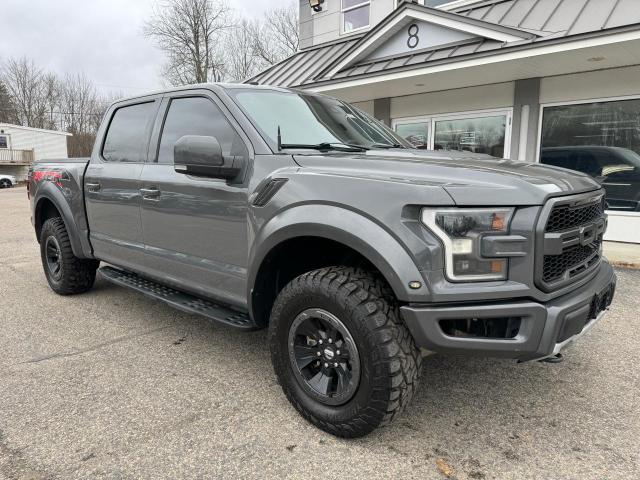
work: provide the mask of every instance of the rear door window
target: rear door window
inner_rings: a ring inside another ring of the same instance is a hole
[[[102,154],[105,161],[112,162],[142,163],[146,161],[150,129],[155,110],[155,101],[122,107],[116,110],[109,125],[104,144]]]

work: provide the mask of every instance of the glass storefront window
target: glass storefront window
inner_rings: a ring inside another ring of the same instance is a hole
[[[609,209],[623,211],[640,212],[640,99],[545,107],[543,114],[540,162],[580,171],[594,177],[605,187]]]
[[[419,149],[446,150],[466,151],[485,154],[504,159],[505,153],[509,151],[509,138],[511,127],[511,112],[507,110],[490,110],[486,111],[465,112],[429,117],[400,118],[393,121],[395,132]]]
[[[454,150],[488,154],[495,157],[504,157],[505,147],[506,116],[492,116],[490,117],[483,117],[436,121],[434,131],[434,150]]]
[[[417,148],[422,149],[429,149],[429,122],[421,122],[419,123],[411,123],[399,124],[395,127],[398,134]]]

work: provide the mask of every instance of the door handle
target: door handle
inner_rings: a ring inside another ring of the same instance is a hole
[[[160,196],[160,191],[157,189],[140,189],[140,192],[143,197],[143,198],[148,199],[156,198]]]
[[[86,183],[86,187],[89,192],[96,192],[100,191],[101,187],[101,184],[99,183]]]

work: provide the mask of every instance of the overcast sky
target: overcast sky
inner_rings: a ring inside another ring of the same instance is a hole
[[[142,36],[142,25],[149,14],[151,5],[156,0],[1,0],[0,29],[0,60],[10,56],[19,57],[25,55],[31,58],[41,67],[61,74],[68,72],[85,72],[103,92],[116,91],[126,95],[138,93],[161,86],[159,71],[163,61],[163,54],[156,49],[151,41]],[[229,0],[230,5],[247,17],[257,17],[267,9],[288,4],[292,0]]]

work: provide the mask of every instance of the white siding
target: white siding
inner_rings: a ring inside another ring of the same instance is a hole
[[[540,102],[544,104],[577,101],[613,97],[640,95],[640,66],[629,67],[552,77],[542,78],[541,85]]]
[[[360,102],[356,102],[352,103],[352,105],[368,114],[373,116],[374,114],[374,101],[372,100],[370,101]]]
[[[341,8],[342,0],[325,0],[322,12],[312,14],[309,5],[308,0],[300,0],[300,19],[301,47],[304,48],[335,40],[350,35],[341,33],[342,28],[341,24],[342,20]],[[395,0],[371,0],[370,7],[370,26],[374,26],[384,19],[395,7]],[[362,33],[362,29],[358,32]]]
[[[500,108],[513,106],[514,92],[514,82],[497,84],[434,92],[391,98],[391,119],[407,117],[423,116]]]
[[[6,124],[0,124],[0,129],[10,136],[10,148],[18,150],[34,150],[34,160],[62,158],[68,158],[67,145],[67,135],[60,133],[56,133],[33,129],[26,129]]]

